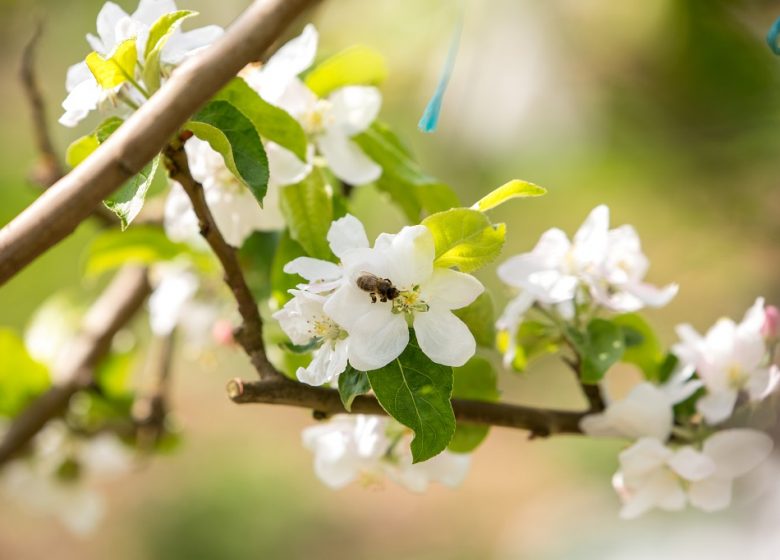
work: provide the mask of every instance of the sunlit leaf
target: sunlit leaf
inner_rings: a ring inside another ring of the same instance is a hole
[[[0,417],[13,417],[26,407],[34,398],[42,393],[50,386],[49,370],[42,364],[34,360],[27,351],[21,338],[13,331],[9,329],[0,329]]]
[[[315,168],[304,180],[296,184],[280,187],[280,207],[288,226],[291,237],[300,244],[309,256],[324,259],[331,258],[331,253],[326,237],[333,218],[333,211],[330,191],[320,170]]]
[[[491,295],[487,292],[483,292],[480,296],[465,308],[454,310],[454,314],[460,318],[468,327],[478,344],[483,347],[492,348],[494,345],[496,335],[495,330],[495,313],[493,301]]]
[[[119,44],[112,55],[107,60],[96,52],[90,53],[86,58],[85,62],[102,89],[108,90],[113,88],[133,79],[137,57],[136,41],[134,37]]]
[[[197,15],[197,12],[186,10],[181,10],[165,14],[156,20],[150,29],[145,49],[144,58],[143,79],[145,84],[149,89],[150,93],[156,91],[160,85],[161,68],[160,67],[160,57],[165,46],[172,35],[185,19]]]
[[[335,90],[348,85],[377,85],[384,81],[387,76],[387,68],[383,55],[368,47],[358,45],[346,49],[321,62],[306,75],[305,82],[310,89],[320,97],[324,97]]]
[[[505,224],[493,225],[482,212],[470,209],[458,208],[434,214],[426,218],[422,222],[433,234],[436,252],[435,266],[454,267],[463,272],[470,272],[478,269],[496,259],[500,253],[505,239]]]
[[[483,212],[494,208],[513,198],[537,197],[546,194],[546,189],[531,183],[519,180],[512,180],[499,187],[474,204],[473,209],[483,211]]]

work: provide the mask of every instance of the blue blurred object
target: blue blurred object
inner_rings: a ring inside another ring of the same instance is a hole
[[[459,4],[459,11],[446,60],[438,83],[433,95],[429,101],[418,124],[418,128],[422,131],[428,133],[435,132],[439,119],[443,97],[453,70],[458,50],[463,24],[465,8],[464,9],[465,0],[462,0]]]
[[[767,35],[767,42],[770,48],[774,54],[780,56],[780,45],[778,42],[778,35],[780,35],[780,17],[774,23],[770,29]]]

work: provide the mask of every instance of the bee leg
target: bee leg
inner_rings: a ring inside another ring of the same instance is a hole
[[[370,293],[370,295],[372,303],[376,303],[377,299],[375,294],[374,293]]]
[[[381,302],[387,302],[388,300],[386,296],[386,295],[383,294],[380,299]]]

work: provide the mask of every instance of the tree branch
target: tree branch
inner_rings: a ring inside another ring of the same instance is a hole
[[[504,403],[496,403],[459,399],[452,399],[452,405],[457,419],[466,422],[528,430],[535,437],[545,437],[555,434],[581,434],[579,423],[586,413],[535,408]],[[226,389],[232,401],[239,404],[253,403],[276,404],[300,407],[312,409],[318,417],[326,417],[334,414],[347,413],[342,404],[338,391],[295,382],[280,376],[274,379],[255,382],[244,382],[239,379],[230,380]],[[364,395],[354,398],[350,413],[381,415],[387,414],[373,396]]]
[[[230,289],[238,305],[238,310],[242,318],[243,324],[235,333],[235,338],[248,354],[253,365],[261,378],[278,377],[279,375],[270,363],[266,355],[262,337],[263,327],[257,303],[246,282],[234,248],[227,243],[220,232],[207,205],[203,188],[191,175],[186,154],[182,146],[176,147],[169,146],[165,151],[168,160],[170,177],[180,183],[189,197],[198,220],[201,233],[222,265],[224,272],[224,280]]]
[[[70,350],[54,372],[54,378],[67,380],[49,389],[15,418],[0,445],[0,465],[6,462],[26,446],[39,431],[53,418],[64,412],[72,395],[78,391],[87,387],[93,380],[93,371],[100,359],[108,353],[113,337],[139,310],[150,291],[145,269],[129,266],[122,269],[85,315],[79,337],[70,345]]]
[[[152,381],[150,390],[134,403],[133,410],[135,430],[139,442],[138,447],[144,450],[151,450],[165,432],[165,424],[169,408],[168,402],[169,396],[169,390],[176,338],[175,330],[166,336],[155,338],[159,345],[151,372]]]
[[[70,234],[92,211],[104,199],[152,159],[187,120],[192,115],[248,63],[259,59],[292,20],[318,0],[256,0],[214,45],[182,64],[160,90],[86,160],[45,192],[31,205],[0,231],[0,286],[37,257]]]

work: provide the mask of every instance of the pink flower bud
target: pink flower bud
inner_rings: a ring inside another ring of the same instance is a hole
[[[780,310],[778,307],[769,305],[765,309],[765,317],[761,332],[766,339],[773,339],[777,337],[780,330]]]
[[[233,334],[233,326],[231,322],[224,319],[220,319],[215,322],[212,329],[212,336],[216,343],[223,346],[231,346],[235,344],[235,340]]]

